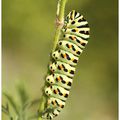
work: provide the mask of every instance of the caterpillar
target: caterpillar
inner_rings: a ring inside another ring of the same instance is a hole
[[[42,114],[43,114],[43,118],[50,119],[50,120],[59,115],[59,114],[64,107],[65,105],[65,103],[69,95],[69,92],[71,88],[73,82],[73,78],[75,73],[75,68],[78,62],[79,58],[79,57],[83,51],[83,50],[88,42],[88,38],[90,37],[89,33],[90,29],[88,25],[88,23],[82,15],[74,10],[70,12],[65,19],[63,28],[62,29],[63,36],[58,42],[56,51],[52,53],[52,57],[54,61],[54,62],[49,65],[49,69],[51,73],[46,77],[46,82],[48,83],[48,87],[47,85],[44,90],[47,97],[46,109],[45,110]]]

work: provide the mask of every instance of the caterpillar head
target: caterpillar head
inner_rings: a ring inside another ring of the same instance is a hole
[[[54,52],[53,52],[52,56],[56,61],[58,59],[61,51],[59,50]]]
[[[56,70],[56,63],[52,63],[54,64],[50,64],[49,67],[50,71],[53,72]]]
[[[45,94],[48,96],[52,95],[52,86],[45,88]]]
[[[46,82],[51,83],[49,84],[54,84],[55,83],[54,79],[53,74],[46,77]]]

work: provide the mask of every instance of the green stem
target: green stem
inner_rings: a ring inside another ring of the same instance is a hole
[[[43,95],[40,100],[40,104],[39,113],[38,120],[42,120],[42,112],[44,111],[46,100],[45,96]]]
[[[57,9],[56,24],[56,29],[54,41],[53,46],[52,52],[54,52],[56,48],[58,41],[60,37],[61,30],[64,23],[64,15],[65,7],[67,0],[59,0],[58,2]],[[41,114],[44,110],[45,109],[46,97],[44,96],[44,92],[43,95],[40,101],[39,113],[38,120],[42,120],[42,114]]]
[[[52,52],[54,52],[56,48],[58,41],[60,37],[61,30],[64,23],[64,17],[65,7],[67,0],[60,0],[58,1],[57,10],[57,15],[56,22],[57,26],[56,24],[56,29],[54,41],[53,40],[54,44],[53,42],[53,47]],[[59,23],[57,25],[57,23],[58,21]]]

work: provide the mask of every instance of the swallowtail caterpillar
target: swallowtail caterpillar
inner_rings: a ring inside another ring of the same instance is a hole
[[[63,36],[58,42],[56,51],[52,53],[52,57],[54,60],[54,62],[53,63],[49,65],[49,70],[52,72],[46,77],[46,81],[49,85],[45,87],[45,90],[44,90],[47,97],[47,106],[45,110],[42,114],[43,114],[43,118],[52,120],[55,116],[58,116],[61,111],[64,107],[67,99],[68,98],[70,89],[73,82],[73,78],[75,73],[75,68],[78,62],[80,56],[83,50],[88,42],[89,37],[90,37],[89,33],[90,29],[86,20],[82,15],[74,10],[67,15],[67,16],[64,22],[64,25],[62,29],[63,35]]]

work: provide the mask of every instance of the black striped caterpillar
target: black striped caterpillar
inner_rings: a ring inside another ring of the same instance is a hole
[[[80,14],[74,10],[67,15],[67,16],[65,20],[63,28],[62,27],[63,36],[59,41],[57,46],[57,50],[56,51],[52,53],[52,57],[54,60],[54,62],[49,65],[49,69],[51,72],[51,74],[46,77],[46,81],[49,85],[45,87],[45,93],[47,97],[47,101],[46,106],[47,106],[44,112],[43,113],[43,118],[50,119],[52,119],[59,114],[62,109],[64,108],[65,104],[66,101],[69,95],[69,92],[71,88],[72,82],[73,84],[73,79],[75,72],[75,68],[78,62],[80,56],[83,50],[88,42],[90,27],[89,29],[88,22],[84,19],[83,15]]]

